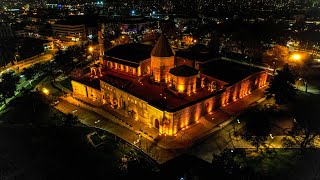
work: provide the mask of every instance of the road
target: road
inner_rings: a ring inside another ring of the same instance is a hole
[[[14,65],[3,67],[1,69],[1,74],[6,72],[6,71],[10,70],[17,71],[15,72],[19,73],[25,68],[27,68],[35,64],[49,61],[53,59],[55,54],[58,51],[56,50],[51,50],[53,51],[49,51],[45,54],[39,55],[40,56],[35,56],[31,58],[24,60],[21,61]]]

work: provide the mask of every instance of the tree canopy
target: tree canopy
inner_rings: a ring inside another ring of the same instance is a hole
[[[6,99],[11,97],[15,95],[15,91],[17,90],[17,86],[20,80],[20,77],[14,74],[14,72],[7,72],[9,73],[5,73],[1,76],[0,89],[0,95],[2,100],[6,105]]]
[[[269,110],[267,109],[260,110],[255,108],[256,109],[251,109],[246,113],[247,115],[245,121],[246,124],[242,136],[245,140],[249,141],[253,146],[255,146],[257,151],[258,151],[260,146],[264,144],[264,143],[267,139],[270,133],[271,129],[271,122],[268,117]]]
[[[283,68],[283,69],[276,71],[279,73],[272,78],[268,88],[267,88],[265,93],[268,99],[274,96],[275,99],[277,104],[284,104],[288,102],[293,99],[296,94],[296,88],[294,87],[295,79],[295,74],[290,68],[288,64],[286,64]]]

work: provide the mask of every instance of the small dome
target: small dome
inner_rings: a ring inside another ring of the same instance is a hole
[[[186,65],[182,65],[171,69],[170,70],[169,72],[174,75],[177,76],[188,77],[193,76],[198,74],[198,70],[197,70],[192,67]]]

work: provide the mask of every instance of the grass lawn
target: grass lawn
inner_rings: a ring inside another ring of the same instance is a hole
[[[247,156],[242,159],[238,159],[240,162],[251,169],[253,173],[258,174],[259,174],[263,177],[276,178],[282,177],[286,177],[288,172],[296,165],[298,161],[301,157],[299,153],[301,151],[298,149],[273,149],[272,148],[271,153],[266,152],[262,152],[258,154],[255,153],[254,150],[248,149],[247,152]]]

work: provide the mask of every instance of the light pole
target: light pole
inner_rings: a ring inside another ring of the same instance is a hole
[[[276,63],[277,62],[273,61],[273,76],[275,74],[276,68]]]
[[[93,59],[93,50],[94,50],[92,46],[91,45],[88,49],[91,54],[91,58]]]
[[[48,96],[50,93],[48,89],[47,88],[43,88],[42,91],[44,94]]]
[[[269,150],[271,144],[273,139],[274,139],[273,135],[271,133],[269,134],[270,138],[271,138],[269,142],[268,149]]]
[[[237,126],[240,125],[240,120],[238,119],[236,121],[237,121],[237,123],[233,123],[234,126],[234,132],[233,135],[236,137],[237,137],[239,134],[238,135],[237,128],[236,127]],[[236,125],[237,124],[237,125]],[[239,129],[239,128],[238,129]]]
[[[305,86],[305,92],[307,92],[308,85],[308,81],[307,80],[303,78],[299,78],[299,81],[302,81]]]

